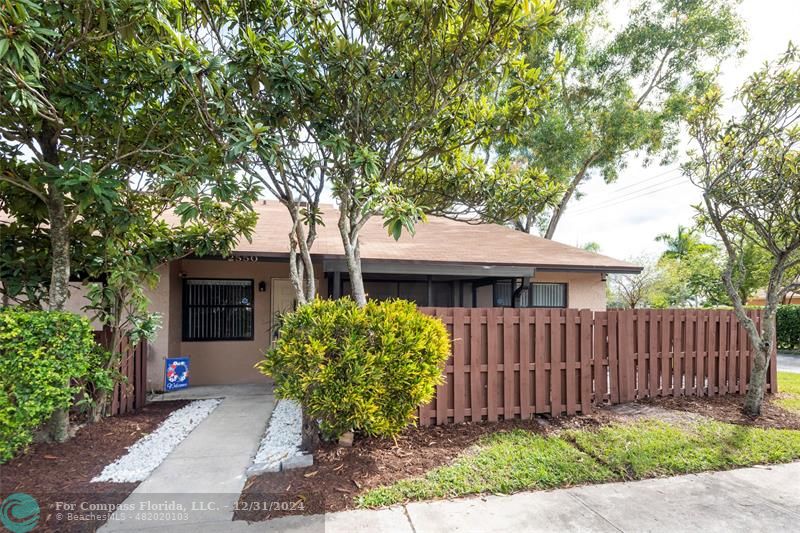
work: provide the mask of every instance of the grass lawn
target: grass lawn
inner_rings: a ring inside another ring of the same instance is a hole
[[[796,373],[782,372],[778,372],[778,389],[780,398],[776,399],[775,403],[787,410],[800,413],[800,374]]]
[[[721,470],[758,464],[789,462],[800,458],[800,430],[769,429],[726,423],[704,418],[683,424],[671,424],[663,421],[648,419],[627,423],[613,423],[596,428],[562,430],[546,437],[526,430],[514,430],[487,435],[475,446],[447,465],[436,468],[419,477],[401,480],[390,485],[373,488],[357,497],[358,507],[378,507],[409,501],[453,497],[482,493],[506,494],[524,490],[545,489],[591,483],[628,480],[713,470]],[[800,410],[800,375],[780,373],[780,391],[787,394],[780,400],[782,407]]]

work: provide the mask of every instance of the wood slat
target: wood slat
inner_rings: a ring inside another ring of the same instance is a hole
[[[706,363],[707,337],[707,327],[708,313],[699,313],[696,324],[697,332],[695,368],[696,392],[696,396],[704,396],[707,394],[706,389]]]
[[[465,410],[465,350],[465,313],[463,308],[454,308],[453,311],[453,378],[454,410],[453,419],[454,423],[464,422]]]
[[[534,381],[535,413],[546,413],[549,400],[549,383],[547,379],[547,374],[545,370],[545,352],[546,342],[545,309],[536,309],[534,313],[535,341],[534,350],[535,364]]]
[[[565,337],[564,341],[565,347],[565,395],[566,411],[569,416],[577,413],[577,407],[578,392],[576,389],[576,376],[579,338],[576,332],[578,313],[577,309],[567,309],[565,317]]]
[[[579,366],[580,397],[581,413],[586,414],[591,412],[593,370],[591,365],[593,358],[593,331],[592,314],[590,310],[583,308],[580,312],[580,368]]]
[[[686,312],[685,335],[684,378],[684,394],[692,397],[695,393],[695,372],[694,368],[695,360],[696,324],[697,317],[696,310],[689,310]]]
[[[672,350],[672,339],[671,330],[674,320],[674,310],[662,311],[661,317],[660,332],[661,337],[659,357],[660,359],[660,372],[661,382],[660,395],[663,396],[671,395],[672,387],[672,360],[671,356]]]
[[[479,308],[471,308],[470,313],[470,395],[471,419],[473,422],[482,420],[481,411],[483,405],[483,388],[480,368],[481,364],[482,344],[482,326],[481,321],[483,310]]]
[[[497,363],[499,358],[497,336],[497,310],[493,308],[487,308],[487,353],[488,357],[487,362],[487,420],[495,422],[498,418],[498,410],[497,401],[498,395],[497,386],[498,374]]]
[[[674,317],[672,335],[673,339],[672,352],[672,394],[676,397],[682,395],[683,391],[682,356],[682,352],[685,348],[683,341],[683,328],[685,311],[675,310]]]
[[[530,368],[531,362],[531,338],[530,334],[531,324],[531,309],[520,309],[520,334],[519,338],[520,350],[520,369],[519,373],[520,399],[520,415],[522,419],[530,419],[532,406],[531,395],[531,385],[530,381],[531,373]]]
[[[606,395],[608,391],[608,377],[607,368],[604,363],[604,359],[608,357],[608,348],[607,339],[604,330],[603,319],[607,320],[608,312],[604,312],[595,314],[595,320],[592,327],[594,336],[592,355],[594,395],[594,405],[601,405],[605,400]]]
[[[561,413],[562,393],[562,373],[560,368],[562,339],[560,318],[561,314],[561,309],[550,309],[550,348],[549,352],[550,372],[550,411],[553,416],[557,416]]]
[[[505,308],[502,315],[503,325],[503,356],[502,358],[504,366],[503,375],[503,413],[504,419],[510,419],[514,417],[515,399],[514,392],[517,379],[517,375],[514,370],[515,351],[514,344],[514,313],[515,309],[509,308]]]

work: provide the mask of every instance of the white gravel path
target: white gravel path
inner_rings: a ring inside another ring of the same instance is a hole
[[[171,413],[159,426],[155,431],[143,437],[128,449],[128,453],[105,467],[101,473],[90,481],[94,482],[136,482],[145,480],[151,472],[156,469],[175,447],[217,407],[222,400],[216,399],[207,399],[195,401]]]
[[[300,448],[302,444],[302,410],[300,405],[293,400],[281,399],[276,405],[272,413],[269,425],[251,466],[249,473],[276,471],[281,470],[281,463],[304,454]]]

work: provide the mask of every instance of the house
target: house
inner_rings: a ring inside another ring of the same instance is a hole
[[[398,242],[388,235],[379,216],[372,218],[362,230],[360,243],[365,288],[370,298],[400,297],[416,301],[420,306],[507,307],[569,307],[601,310],[606,308],[605,278],[608,273],[639,273],[638,266],[497,225],[473,224],[435,217],[418,226],[415,236],[404,234]],[[162,328],[150,345],[148,369],[149,389],[163,389],[165,357],[190,356],[192,385],[248,383],[265,378],[254,369],[274,335],[277,315],[294,307],[294,293],[289,279],[288,240],[291,224],[287,210],[277,202],[265,201],[255,207],[260,216],[251,242],[241,241],[232,257],[187,258],[162,266],[160,285],[151,294],[152,310],[162,314]],[[338,211],[332,206],[323,206],[323,225],[312,250],[320,297],[337,297],[349,292],[349,281],[337,224]]]

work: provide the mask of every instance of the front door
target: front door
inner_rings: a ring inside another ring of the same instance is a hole
[[[273,278],[271,289],[271,335],[270,337],[273,341],[277,336],[280,323],[280,317],[282,314],[294,311],[296,307],[296,303],[295,292],[290,280],[281,278]]]

